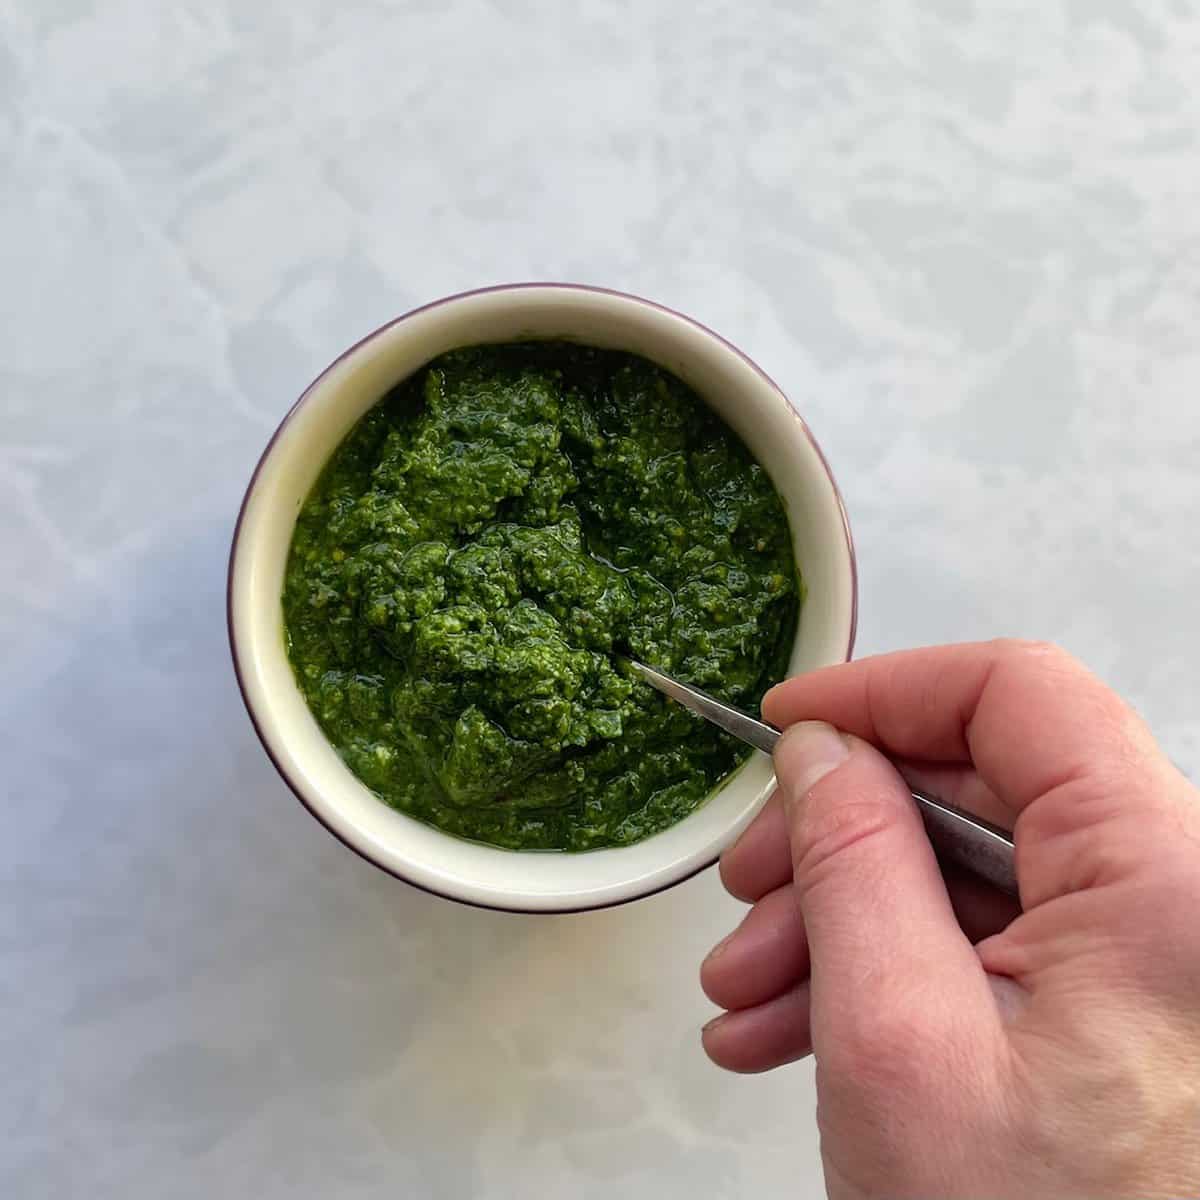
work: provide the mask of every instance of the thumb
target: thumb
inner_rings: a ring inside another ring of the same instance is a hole
[[[999,1024],[992,991],[975,951],[958,926],[932,849],[910,793],[894,766],[866,741],[843,735],[823,722],[802,722],[787,729],[775,752],[775,769],[787,817],[797,895],[810,947],[812,1041],[818,1059],[830,1052],[849,1070],[861,1070],[863,1060],[889,1063],[892,1070],[931,1054],[920,1035],[962,1046],[953,1036],[955,1029],[977,1044],[979,1019]]]

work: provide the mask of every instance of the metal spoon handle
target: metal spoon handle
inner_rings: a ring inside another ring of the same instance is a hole
[[[1009,895],[1019,896],[1015,874],[1013,840],[1008,832],[981,819],[916,790],[910,792],[922,817],[929,839],[938,855],[966,869]],[[782,733],[779,729],[636,660],[630,659],[631,664],[647,683],[709,721],[757,749],[769,754],[773,752]]]
[[[1019,898],[1014,862],[1014,844],[1011,835],[1001,828],[912,788],[911,793],[922,817],[928,838],[939,856],[956,863],[1007,894]]]

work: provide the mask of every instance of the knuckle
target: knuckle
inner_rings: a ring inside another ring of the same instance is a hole
[[[1070,703],[1074,711],[1086,710],[1090,719],[1099,723],[1124,745],[1136,746],[1140,752],[1146,739],[1144,725],[1131,707],[1077,658],[1059,645],[1046,641],[1014,639],[999,639],[994,643],[997,665],[1010,688],[1016,691],[1034,684],[1046,689],[1062,687],[1070,689]]]
[[[1077,660],[1058,644],[1047,640],[1004,637],[993,640],[991,644],[1000,659],[1025,665],[1054,666],[1077,665]]]
[[[845,857],[868,842],[885,834],[891,825],[891,817],[885,805],[869,798],[831,805],[805,804],[794,831],[792,842],[794,876],[801,893],[817,885],[823,877],[838,868]]]

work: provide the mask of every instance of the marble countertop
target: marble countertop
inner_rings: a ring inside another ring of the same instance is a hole
[[[1061,640],[1137,703],[1185,770],[1200,773],[1200,170],[1200,11],[1190,2],[689,3],[269,0],[42,0],[0,6],[0,639],[4,820],[0,859],[0,1196],[13,1197],[563,1198],[809,1196],[821,1193],[811,1064],[748,1080],[720,1075],[700,1054],[697,961],[738,914],[711,872],[648,902],[590,916],[532,919],[468,910],[415,892],[350,855],[310,819],[275,776],[246,722],[227,660],[222,608],[225,555],[240,491],[269,432],[307,381],[350,341],[409,306],[470,286],[517,279],[566,278],[633,290],[691,313],[739,343],[785,385],[823,443],[846,494],[862,562],[861,652],[1007,633]]]

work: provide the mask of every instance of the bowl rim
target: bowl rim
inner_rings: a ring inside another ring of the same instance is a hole
[[[420,891],[473,908],[524,915],[561,915],[603,910],[631,903],[665,892],[711,868],[719,861],[720,853],[672,880],[633,894],[596,903],[530,908],[471,899],[418,882],[377,859],[342,834],[314,808],[275,754],[262,728],[243,677],[234,614],[234,571],[245,514],[263,469],[278,440],[321,383],[339,364],[397,325],[420,314],[471,297],[495,293],[547,289],[603,295],[646,307],[684,321],[721,344],[759,376],[785,403],[815,453],[830,484],[846,544],[850,582],[850,617],[843,661],[850,661],[856,641],[859,605],[857,556],[844,498],[826,456],[805,420],[779,385],[757,362],[724,336],[698,320],[678,310],[645,297],[604,286],[563,281],[532,281],[486,285],[449,294],[404,312],[370,331],[337,356],[308,384],[281,419],[260,454],[242,496],[232,534],[226,570],[225,616],[231,658],[238,689],[255,734],[276,772],[306,811],[344,846],[376,868]]]

